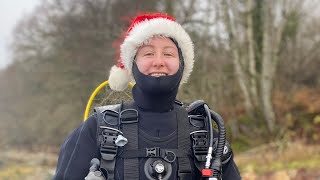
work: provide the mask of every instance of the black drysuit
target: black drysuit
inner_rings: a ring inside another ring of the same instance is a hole
[[[54,179],[57,180],[66,180],[83,179],[88,173],[91,159],[95,157],[100,158],[99,148],[98,148],[96,131],[97,126],[96,115],[94,114],[88,118],[88,120],[70,134],[65,141],[61,148],[56,173]],[[139,148],[150,147],[157,147],[171,149],[177,148],[177,122],[174,110],[169,112],[157,113],[140,110],[138,108],[139,114]],[[234,180],[241,179],[237,168],[232,158],[228,163],[223,166],[223,180]],[[120,158],[117,162],[115,173],[115,179],[123,179],[123,162]],[[193,169],[193,179],[200,179],[200,174],[196,168],[192,165]],[[143,171],[143,163],[140,163],[140,179],[147,179]],[[173,171],[177,170],[176,162],[173,163]],[[171,179],[176,179],[176,176],[172,175]]]

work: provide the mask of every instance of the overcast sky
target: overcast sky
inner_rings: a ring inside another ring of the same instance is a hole
[[[35,6],[39,4],[40,0],[0,0],[0,21],[1,25],[0,32],[0,69],[4,68],[10,61],[10,56],[8,47],[9,43],[12,39],[12,31],[14,27],[18,20],[22,18],[25,15],[29,13],[33,10]]]

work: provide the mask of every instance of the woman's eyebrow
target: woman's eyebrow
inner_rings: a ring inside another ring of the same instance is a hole
[[[149,47],[153,48],[154,46],[149,44],[145,44],[145,45],[140,46],[140,48]]]
[[[148,48],[152,48],[156,47],[153,45],[148,44],[140,46],[140,48],[138,49],[146,48],[150,47]],[[177,47],[175,46],[169,46],[171,45],[162,47],[164,49],[173,49],[177,50]]]
[[[151,48],[152,50],[153,48],[153,46],[151,45],[144,45],[140,46],[137,50],[140,50],[145,51],[147,48],[147,50]]]
[[[166,48],[178,49],[174,46],[166,46],[163,48],[168,49]]]

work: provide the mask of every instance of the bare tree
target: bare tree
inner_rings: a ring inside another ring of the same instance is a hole
[[[256,111],[257,110],[263,113],[264,118],[270,131],[274,131],[275,121],[275,116],[272,104],[272,92],[278,63],[280,59],[280,55],[283,51],[282,47],[285,42],[283,41],[284,33],[288,20],[288,15],[293,12],[302,12],[303,1],[259,1],[249,0],[244,3],[240,2],[235,3],[228,1],[224,1],[225,22],[227,31],[229,36],[230,52],[231,50],[235,70],[241,90],[244,96],[245,106],[248,112]],[[255,33],[261,33],[261,38],[259,42],[255,37]],[[258,20],[254,15],[254,11],[261,15]],[[256,25],[257,23],[263,27],[262,32]]]

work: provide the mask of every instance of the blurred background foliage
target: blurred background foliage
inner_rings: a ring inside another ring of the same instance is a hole
[[[285,142],[298,141],[308,144],[320,143],[320,35],[319,4],[315,1],[285,0],[273,1],[259,0],[235,1],[225,0],[62,0],[45,0],[33,12],[19,21],[13,34],[14,38],[11,48],[13,55],[13,63],[6,68],[0,71],[0,136],[0,146],[16,146],[31,147],[48,146],[59,147],[69,132],[81,124],[85,107],[91,93],[101,82],[107,80],[110,67],[116,63],[118,54],[117,46],[121,43],[122,36],[133,16],[140,12],[162,12],[175,16],[178,22],[182,24],[190,34],[195,44],[195,67],[190,80],[179,92],[178,99],[186,103],[199,99],[205,100],[214,110],[222,115],[228,129],[228,138],[232,143],[236,152],[241,152],[262,144],[279,141]],[[122,94],[109,96],[110,99],[117,99]],[[104,93],[111,95],[109,91]]]
[[[181,101],[189,103],[197,99],[202,99],[209,103],[212,108],[224,117],[228,130],[228,137],[241,151],[259,144],[281,139],[302,139],[309,143],[319,142],[320,93],[320,30],[319,15],[314,1],[270,1],[250,0],[246,1],[180,0],[175,1],[165,0],[142,0],[138,1],[126,0],[48,0],[42,2],[33,12],[19,21],[13,34],[14,40],[11,46],[13,54],[13,63],[1,71],[0,78],[1,87],[0,91],[1,133],[1,144],[33,146],[34,145],[48,145],[59,146],[67,134],[81,123],[85,105],[91,93],[98,84],[107,80],[109,68],[116,63],[118,54],[117,46],[121,43],[122,36],[132,17],[140,12],[163,12],[175,16],[191,35],[195,44],[196,60],[194,71],[188,84],[183,87],[178,96]]]

